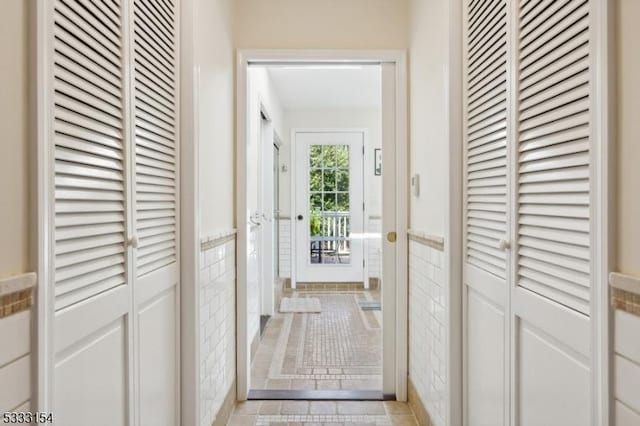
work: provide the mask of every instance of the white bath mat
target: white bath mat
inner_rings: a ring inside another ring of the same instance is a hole
[[[288,298],[286,297],[281,300],[280,309],[280,313],[317,313],[321,312],[321,301],[317,298]]]

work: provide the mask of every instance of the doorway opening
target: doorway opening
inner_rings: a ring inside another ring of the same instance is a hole
[[[396,62],[378,60],[285,60],[241,59],[239,66],[238,191],[247,195],[238,199],[238,278],[238,399],[406,399],[406,358],[406,280],[398,271],[400,245],[406,244],[406,223],[398,216],[407,212],[398,198],[397,160],[404,157],[405,140],[398,144],[397,87],[402,88]]]

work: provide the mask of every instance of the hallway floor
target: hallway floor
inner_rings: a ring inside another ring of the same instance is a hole
[[[359,303],[379,301],[379,291],[290,291],[285,297],[315,297],[321,301],[322,313],[277,313],[268,323],[252,364],[251,389],[329,390],[367,390],[382,391],[381,312],[373,310],[362,310]]]
[[[228,423],[229,426],[254,426],[333,425],[359,425],[376,426],[380,425],[399,426],[419,425],[408,404],[397,402],[368,401],[364,402],[336,401],[249,401],[237,405]]]

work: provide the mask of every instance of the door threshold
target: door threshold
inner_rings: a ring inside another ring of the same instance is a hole
[[[267,390],[249,390],[248,400],[310,400],[364,401],[374,401],[395,400],[395,396],[390,395],[386,396],[380,391],[352,390]]]

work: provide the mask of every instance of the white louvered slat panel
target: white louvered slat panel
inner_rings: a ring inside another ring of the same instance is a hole
[[[134,0],[134,51],[134,99],[136,206],[136,232],[139,238],[139,246],[136,253],[138,277],[173,263],[177,260],[177,159],[176,155],[177,131],[177,94],[178,90],[177,73],[175,6],[174,1],[150,0]]]
[[[56,309],[60,309],[126,283],[125,247],[126,217],[124,120],[125,116],[123,94],[124,68],[122,26],[119,1],[55,0],[53,22],[53,104],[55,212],[55,287]]]
[[[483,270],[502,278],[506,278],[506,259],[504,251],[498,249],[499,240],[505,238],[507,218],[507,78],[507,28],[506,21],[507,5],[504,0],[470,0],[468,6],[466,54],[467,58],[466,77],[466,183],[466,249],[468,262]]]
[[[518,230],[517,248],[518,285],[585,314],[589,313],[590,285],[590,159],[589,121],[590,107],[589,16],[588,0],[553,1],[544,0],[532,7],[522,0],[519,24],[518,57],[519,89],[517,93],[518,115]]]

